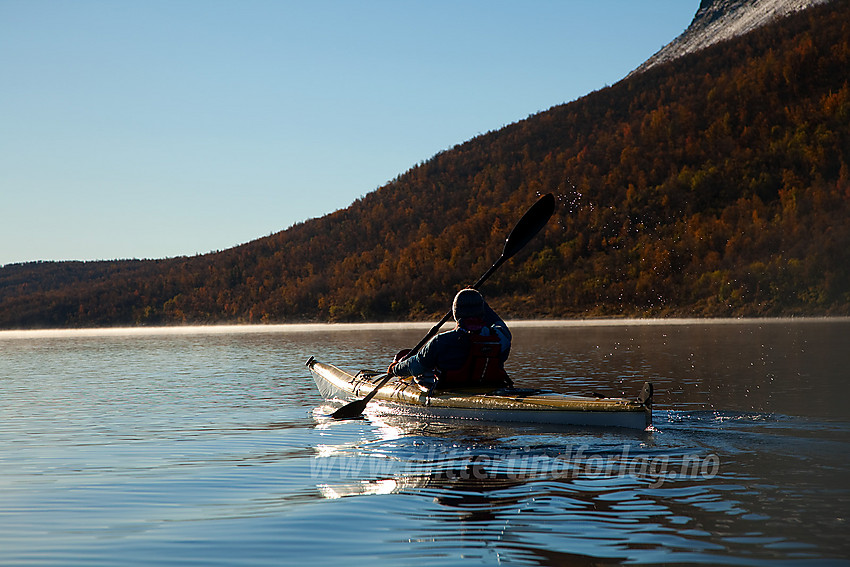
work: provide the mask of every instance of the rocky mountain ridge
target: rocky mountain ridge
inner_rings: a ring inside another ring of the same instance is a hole
[[[632,72],[629,76],[642,72],[657,65],[703,49],[711,45],[737,37],[790,14],[820,4],[826,3],[831,0],[702,0],[699,8],[692,22],[684,32]]]

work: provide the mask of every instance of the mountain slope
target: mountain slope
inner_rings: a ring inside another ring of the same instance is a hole
[[[491,302],[510,317],[631,316],[728,316],[850,314],[850,82],[850,0],[833,0],[733,39],[646,70],[615,85],[445,151],[343,210],[221,253],[151,262],[43,263],[0,268],[0,328],[228,322],[270,322],[428,319],[443,312],[456,288],[475,280],[495,259],[511,226],[541,192],[558,194],[560,207],[542,235],[491,279],[484,290]]]

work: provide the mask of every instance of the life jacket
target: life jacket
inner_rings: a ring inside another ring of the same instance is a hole
[[[467,336],[470,342],[470,349],[464,364],[458,369],[440,371],[437,389],[447,389],[463,387],[498,386],[512,385],[512,383],[505,370],[501,357],[501,346],[499,336],[491,328],[491,334],[487,336],[471,332]]]

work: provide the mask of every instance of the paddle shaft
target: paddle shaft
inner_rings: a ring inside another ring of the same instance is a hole
[[[505,262],[525,246],[546,224],[554,211],[555,201],[553,194],[547,194],[540,198],[523,216],[513,229],[506,240],[503,252],[494,264],[470,287],[477,289]],[[387,373],[363,399],[354,401],[337,410],[331,416],[340,419],[356,417],[360,415],[368,403],[393,376]],[[414,355],[432,338],[436,335],[442,325],[453,317],[450,309],[443,317],[402,360]]]
[[[421,339],[419,343],[400,360],[404,360],[417,353],[429,340],[435,336],[443,324],[445,324],[454,315],[450,309],[438,323],[429,330],[428,334]],[[387,373],[370,393],[361,400],[351,403],[360,405],[364,408],[374,396],[393,376]],[[471,288],[478,289],[502,263],[507,260],[503,254]],[[362,412],[362,408],[357,414]]]
[[[334,412],[331,416],[339,419],[359,416],[366,406],[377,393],[394,375],[386,374],[363,399],[352,402]],[[407,359],[415,354],[432,338],[436,335],[442,325],[446,323],[453,315],[450,309],[437,324],[430,329],[430,330],[410,352],[405,355],[401,360]],[[493,272],[507,259],[503,254],[491,268],[472,286],[475,290],[488,279]]]
[[[432,327],[429,331],[411,351],[404,356],[402,360],[414,355],[432,338],[438,333],[443,324],[453,317],[453,313],[450,309],[437,324]],[[503,254],[471,288],[477,290],[507,259]]]
[[[477,290],[500,266],[523,248],[546,224],[554,211],[555,201],[553,194],[546,194],[539,199],[523,216],[514,227],[506,239],[503,251],[497,260],[471,287]],[[442,325],[452,318],[452,313],[450,309],[444,316],[429,332],[404,358],[412,356],[418,352],[439,330]]]

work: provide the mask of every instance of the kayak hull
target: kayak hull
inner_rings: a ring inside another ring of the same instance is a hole
[[[651,425],[651,399],[640,401],[621,398],[603,398],[569,395],[534,389],[504,388],[497,390],[475,389],[452,391],[438,391],[430,396],[413,383],[402,379],[396,379],[381,387],[374,397],[371,405],[380,413],[399,415],[521,423],[568,425],[596,427],[618,427],[643,430]],[[374,389],[384,374],[364,373],[353,375],[329,364],[319,362],[312,357],[306,362],[324,399],[348,401],[362,398]]]

